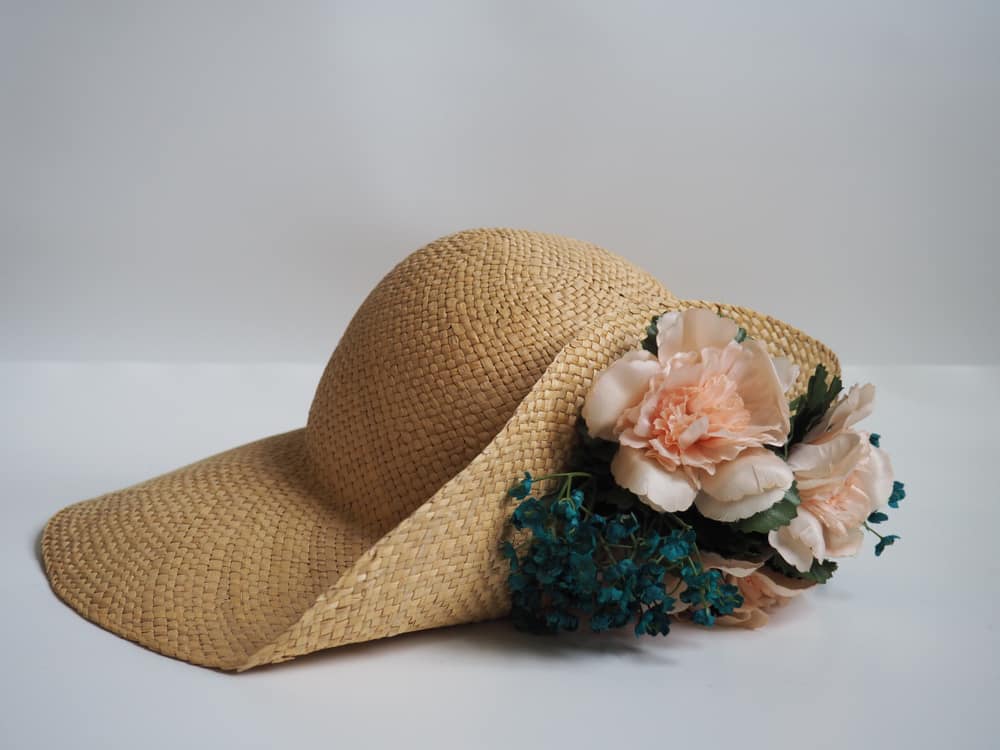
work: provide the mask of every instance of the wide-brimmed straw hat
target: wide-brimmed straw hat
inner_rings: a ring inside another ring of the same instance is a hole
[[[561,469],[573,444],[575,420],[594,375],[636,345],[652,315],[703,306],[732,318],[774,353],[789,357],[802,368],[793,396],[819,363],[838,373],[837,359],[827,347],[779,320],[736,306],[678,299],[655,279],[618,256],[585,242],[527,231],[484,229],[449,235],[408,256],[381,281],[355,314],[320,380],[305,427],[227,451],[144,483],[65,508],[48,522],[41,541],[45,568],[54,591],[79,614],[116,634],[168,656],[225,670],[243,670],[323,649],[419,630],[500,617],[509,611],[506,564],[498,550],[513,503],[506,491],[524,469],[541,476]]]

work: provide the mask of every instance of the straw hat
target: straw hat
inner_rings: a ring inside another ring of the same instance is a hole
[[[540,476],[560,469],[572,445],[574,424],[593,376],[638,343],[651,316],[669,310],[706,306],[733,318],[754,337],[802,366],[797,392],[818,363],[837,373],[837,360],[829,349],[783,322],[739,307],[679,300],[652,277],[617,256],[588,243],[526,231],[483,229],[449,235],[410,255],[381,281],[356,313],[320,380],[305,428],[250,443],[132,487],[68,507],[49,520],[41,540],[45,568],[54,591],[81,615],[114,633],[163,654],[212,668],[243,670],[327,648],[419,630],[500,617],[509,612],[505,563],[497,552],[512,505],[505,492],[524,469]]]

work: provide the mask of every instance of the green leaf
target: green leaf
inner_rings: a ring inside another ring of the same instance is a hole
[[[637,495],[617,485],[602,491],[599,489],[598,501],[614,506],[620,512],[627,512],[641,503]]]
[[[834,376],[827,387],[827,372],[823,364],[819,364],[809,380],[806,392],[791,402],[789,407],[792,412],[790,435],[786,447],[800,442],[809,431],[821,420],[842,390],[842,383],[839,376]]]
[[[646,330],[646,336],[641,343],[642,349],[650,352],[656,356],[658,353],[657,336],[658,332],[658,327],[657,323],[660,316],[654,316],[651,321]]]
[[[625,512],[641,504],[638,496],[621,487],[615,482],[610,470],[610,464],[620,445],[615,442],[592,437],[589,432],[584,419],[580,417],[576,423],[577,442],[571,455],[568,470],[576,472],[584,472],[590,474],[593,480],[597,504],[600,512]]]
[[[745,328],[739,327],[736,335],[734,339],[736,343],[742,343],[747,337],[747,332]]]
[[[789,524],[796,517],[798,505],[801,503],[795,483],[786,491],[782,499],[770,507],[747,518],[734,522],[733,526],[738,530],[747,533],[766,533],[770,531]]]
[[[608,466],[619,448],[618,443],[597,438],[591,436],[585,421],[581,415],[575,425],[577,440],[570,461],[570,468],[574,471],[586,471],[593,474],[593,470],[609,472]]]
[[[715,552],[725,558],[757,562],[763,562],[773,553],[765,534],[745,533],[736,529],[733,524],[711,520],[702,515],[693,507],[687,511],[682,511],[676,515],[694,529],[699,550]]]
[[[836,562],[829,560],[822,562],[814,560],[810,570],[806,572],[800,571],[792,565],[786,562],[778,553],[767,561],[766,566],[788,577],[809,581],[820,584],[826,583],[832,577],[838,566]]]

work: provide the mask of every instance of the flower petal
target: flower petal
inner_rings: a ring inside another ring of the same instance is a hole
[[[621,414],[640,400],[646,391],[650,380],[660,369],[658,362],[650,352],[640,350],[630,352],[597,375],[584,402],[582,414],[591,436],[607,440],[616,440],[615,427]]]
[[[739,578],[748,576],[755,572],[761,567],[762,563],[725,558],[715,552],[700,551],[700,561],[704,569],[716,569]]]
[[[740,500],[748,496],[755,496],[776,489],[781,489],[779,496],[790,487],[795,478],[787,463],[768,449],[756,448],[743,451],[736,459],[717,465],[714,475],[707,475],[700,479],[702,488],[718,501],[730,503]]]
[[[809,572],[814,557],[819,560],[826,560],[826,549],[822,526],[817,518],[800,506],[798,513],[789,525],[771,531],[768,536],[769,544],[778,551],[782,558],[802,572]]]
[[[820,444],[799,443],[791,449],[787,463],[794,473],[801,489],[806,490],[815,487],[845,480],[855,469],[864,457],[869,442],[858,433],[852,432],[843,432]]]
[[[780,383],[785,393],[794,385],[798,378],[800,371],[799,366],[786,357],[773,357],[772,361]]]
[[[769,353],[760,341],[748,340],[739,346],[737,355],[731,349],[723,353],[729,365],[727,374],[739,384],[740,395],[749,411],[755,431],[763,433],[763,442],[774,445],[782,445],[786,441],[790,428],[790,418],[788,401],[785,395],[785,389]]]
[[[822,440],[826,434],[836,434],[849,429],[858,422],[870,415],[874,408],[875,386],[871,383],[862,385],[854,385],[847,394],[841,396],[822,418],[804,438],[807,443]]]
[[[654,460],[647,458],[642,450],[621,445],[610,465],[613,477],[618,484],[636,494],[645,503],[656,510],[663,512],[673,512],[685,510],[693,503],[697,490],[683,472],[668,472]]]
[[[757,629],[767,624],[769,620],[768,614],[759,608],[753,608],[739,610],[729,615],[722,616],[717,618],[716,623],[720,625],[732,627],[742,627],[748,629]]]
[[[660,362],[665,364],[673,355],[682,352],[699,351],[706,348],[722,348],[735,339],[739,329],[736,323],[709,310],[701,308],[695,308],[680,312],[667,313],[659,318],[657,341]]]
[[[757,581],[761,588],[773,596],[777,597],[790,598],[798,595],[807,589],[817,585],[815,582],[789,577],[769,568],[762,568],[759,572],[759,577]]]
[[[831,529],[827,529],[826,540],[826,553],[828,557],[848,557],[857,554],[864,540],[864,533],[861,528],[856,527],[839,534],[832,533]]]
[[[731,522],[747,518],[769,508],[782,499],[785,493],[784,489],[778,488],[755,495],[748,495],[738,500],[726,502],[718,500],[706,492],[702,492],[697,495],[694,502],[700,513],[707,518],[724,522]]]
[[[859,472],[863,490],[869,498],[871,512],[887,504],[892,492],[894,474],[888,454],[884,450],[872,446],[869,453],[869,457]],[[862,434],[863,440],[868,441],[868,434]]]

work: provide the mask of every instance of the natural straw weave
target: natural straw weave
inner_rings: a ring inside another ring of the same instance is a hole
[[[566,460],[580,406],[594,374],[637,345],[651,316],[669,310],[706,306],[734,319],[776,354],[788,355],[802,367],[796,391],[819,362],[837,373],[838,361],[829,349],[783,322],[739,307],[677,300],[659,282],[619,257],[588,243],[525,231],[489,229],[449,235],[408,257],[383,279],[359,309],[333,355],[318,386],[305,428],[237,448],[133,487],[65,508],[47,523],[42,542],[44,562],[53,590],[80,614],[112,632],[164,654],[205,666],[243,670],[331,647],[423,629],[500,617],[508,611],[504,564],[497,551],[511,507],[505,491],[524,469],[540,476],[560,469]]]

